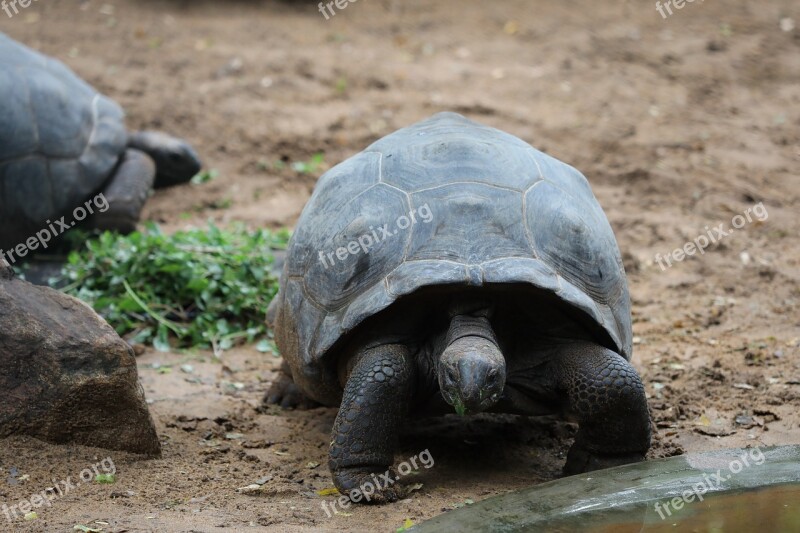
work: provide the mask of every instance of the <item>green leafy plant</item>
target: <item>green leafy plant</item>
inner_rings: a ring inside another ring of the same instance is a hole
[[[317,172],[321,168],[324,163],[324,153],[317,153],[312,155],[309,161],[299,161],[292,163],[292,169],[301,174],[312,174]]]
[[[63,270],[61,283],[68,283],[62,290],[87,302],[113,326],[119,334],[136,343],[149,343],[161,351],[182,348],[213,348],[216,353],[225,350],[240,342],[257,342],[261,351],[274,350],[265,322],[267,308],[278,289],[277,279],[270,271],[273,260],[272,250],[285,249],[289,238],[289,231],[248,230],[240,226],[223,230],[211,224],[206,228],[164,234],[156,224],[147,224],[145,231],[123,236],[106,232],[94,240],[88,240],[82,248],[71,253]]]
[[[190,181],[194,185],[198,185],[206,183],[212,181],[217,178],[219,173],[216,169],[211,169],[209,170],[204,170],[195,175]]]

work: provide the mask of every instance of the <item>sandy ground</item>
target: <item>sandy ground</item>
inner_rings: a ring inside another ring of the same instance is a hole
[[[800,6],[795,0],[690,3],[664,20],[651,2],[556,2],[360,1],[326,21],[312,2],[232,1],[49,1],[36,3],[10,19],[0,12],[0,30],[61,59],[127,109],[131,128],[161,128],[189,138],[220,177],[208,183],[159,192],[148,205],[146,216],[172,229],[214,221],[243,221],[252,226],[292,226],[320,173],[389,132],[441,110],[453,110],[513,133],[585,172],[613,226],[626,261],[633,303],[636,365],[645,380],[657,432],[651,457],[734,446],[800,443],[799,281],[800,45]],[[76,523],[115,532],[305,531],[320,530],[393,531],[409,518],[415,523],[472,501],[557,477],[576,427],[555,420],[488,417],[431,420],[404,431],[398,461],[428,449],[436,464],[407,477],[409,484],[423,484],[405,500],[389,506],[353,508],[328,518],[317,491],[332,487],[325,456],[335,410],[287,411],[259,406],[281,360],[243,346],[215,362],[208,352],[194,355],[146,353],[140,358],[141,377],[164,445],[163,459],[150,461],[100,450],[11,438],[0,445],[0,465],[10,476],[0,487],[0,504],[12,504],[111,456],[118,471],[115,485],[80,484],[38,511],[37,521],[8,523],[0,506],[0,528],[11,531],[70,531]],[[653,260],[710,231],[720,242],[665,269]],[[324,163],[304,174],[291,166],[324,151]],[[727,232],[749,208],[750,222],[720,238],[716,227]],[[237,488],[263,482],[257,495],[239,494]]]

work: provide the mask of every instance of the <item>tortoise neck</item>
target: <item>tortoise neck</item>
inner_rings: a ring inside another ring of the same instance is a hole
[[[482,298],[472,297],[474,298],[459,298],[450,303],[448,310],[451,319],[444,346],[448,346],[460,338],[470,336],[481,337],[497,345],[497,340],[489,320],[494,315],[494,307],[493,302]]]

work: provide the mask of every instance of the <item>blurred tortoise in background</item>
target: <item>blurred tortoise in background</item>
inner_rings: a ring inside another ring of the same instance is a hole
[[[325,405],[339,405],[328,460],[336,487],[347,495],[391,468],[400,424],[408,418],[451,412],[469,414],[487,411],[528,415],[562,413],[573,417],[581,424],[565,465],[565,473],[576,473],[643,460],[650,443],[650,422],[644,389],[631,361],[632,337],[629,295],[623,265],[613,232],[585,177],[579,171],[537,150],[516,137],[445,112],[383,138],[322,176],[300,219],[290,243],[279,291],[270,309],[278,347],[289,366],[267,395],[268,402],[294,406],[304,395]],[[397,486],[387,486],[370,498],[372,502],[392,501],[400,496]]]
[[[59,61],[45,56],[0,33],[0,139],[0,247],[9,248],[23,242],[62,216],[70,216],[77,207],[91,207],[94,213],[89,223],[92,227],[127,232],[134,230],[150,189],[174,185],[188,181],[200,170],[201,164],[195,152],[185,141],[157,132],[126,132],[124,113],[118,104],[99,93]],[[90,206],[86,201],[101,193],[108,202]]]

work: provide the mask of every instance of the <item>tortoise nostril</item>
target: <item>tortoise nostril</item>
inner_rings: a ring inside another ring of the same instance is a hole
[[[457,380],[457,376],[455,371],[451,369],[448,369],[446,373],[446,382],[451,385],[455,384]]]
[[[451,369],[447,368],[441,377],[441,384],[443,388],[453,388],[455,384],[455,374]]]

